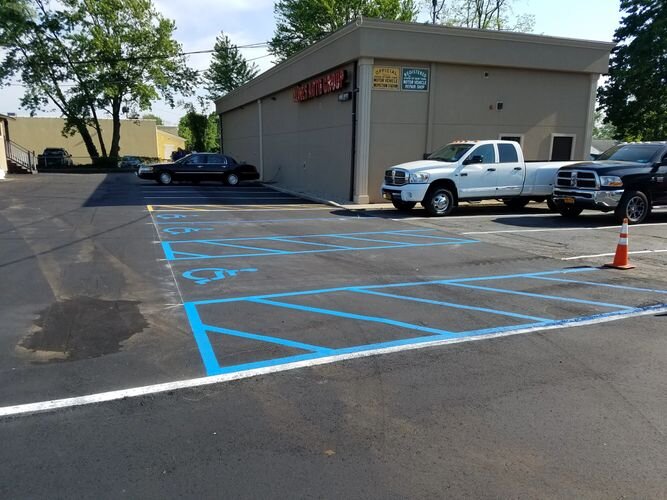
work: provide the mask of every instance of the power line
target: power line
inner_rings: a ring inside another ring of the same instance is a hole
[[[5,84],[6,86],[15,87],[27,87],[27,85],[22,83],[16,82],[12,82]],[[249,62],[265,58],[273,56],[271,54],[266,54],[264,55],[248,59],[245,61]],[[80,84],[70,84],[64,83],[59,85],[59,87],[75,87]],[[112,81],[106,83],[110,84],[123,83],[127,83],[124,81]]]

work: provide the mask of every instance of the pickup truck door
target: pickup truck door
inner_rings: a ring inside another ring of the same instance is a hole
[[[464,165],[458,170],[458,177],[457,181],[459,197],[463,199],[480,198],[492,198],[496,197],[497,177],[496,153],[494,144],[485,144],[472,149],[465,158],[469,159],[479,155],[482,159],[481,163],[472,163]]]
[[[652,170],[650,183],[651,185],[651,193],[653,204],[667,204],[667,153],[665,153],[662,158],[660,164]]]
[[[497,143],[499,161],[497,164],[497,187],[496,194],[499,196],[517,196],[521,194],[522,189],[526,173],[525,164],[520,160],[520,156],[517,150],[518,144],[514,143]]]

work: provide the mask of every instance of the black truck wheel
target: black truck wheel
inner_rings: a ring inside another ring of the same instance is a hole
[[[563,216],[567,218],[574,218],[581,214],[583,210],[582,208],[575,207],[561,206],[557,208],[558,212]]]
[[[552,197],[548,197],[546,201],[548,209],[553,212],[559,211],[557,206],[553,200]]]
[[[530,199],[522,197],[516,198],[506,198],[502,200],[504,204],[508,207],[512,209],[520,209],[525,207],[529,203]]]
[[[621,224],[626,217],[630,224],[638,224],[644,221],[651,211],[651,205],[646,195],[640,191],[627,191],[623,196],[618,206],[615,211],[615,215],[618,222]]]
[[[423,203],[424,207],[430,216],[445,216],[450,214],[454,208],[455,204],[454,200],[454,196],[451,191],[445,188],[436,188],[427,194],[426,198]]]
[[[416,202],[408,202],[400,200],[392,200],[392,203],[395,208],[401,211],[408,211],[412,209],[416,204]]]

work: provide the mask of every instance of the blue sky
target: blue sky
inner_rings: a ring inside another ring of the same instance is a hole
[[[186,52],[213,48],[216,36],[223,30],[238,46],[265,41],[271,38],[275,27],[273,16],[273,0],[154,0],[157,8],[163,15],[176,21],[177,30],[175,36]],[[610,41],[620,21],[619,0],[514,0],[514,10],[516,14],[533,14],[535,18],[534,34],[605,41]],[[25,115],[27,111],[19,109],[19,101],[22,91],[22,87],[13,86],[0,89],[0,112],[15,112],[20,115]],[[264,48],[242,50],[246,58],[255,60],[262,71],[271,67],[272,59]],[[160,116],[168,123],[175,124],[183,113],[181,109],[172,109],[164,103],[156,102],[152,112]],[[190,64],[197,69],[205,69],[208,65],[210,55],[190,56]],[[57,116],[57,113],[42,113],[41,115]]]

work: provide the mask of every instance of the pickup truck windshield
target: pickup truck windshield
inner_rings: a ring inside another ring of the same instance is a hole
[[[429,155],[427,159],[430,160],[434,160],[446,162],[456,162],[469,150],[473,147],[473,144],[449,144]]]
[[[661,145],[651,144],[631,144],[629,145],[618,145],[609,149],[597,158],[599,160],[609,160],[624,161],[642,163],[649,163],[653,157],[662,147]]]

